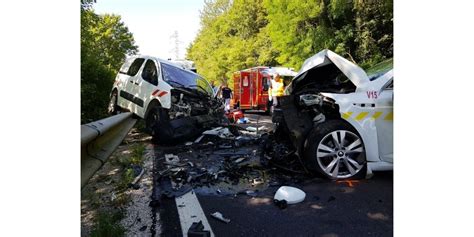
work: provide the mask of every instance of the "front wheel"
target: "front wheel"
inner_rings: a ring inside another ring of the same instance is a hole
[[[108,114],[113,115],[118,114],[119,110],[119,108],[117,104],[117,93],[115,90],[112,94],[108,107],[108,111],[107,109]]]
[[[308,169],[315,171],[331,179],[340,179],[359,178],[363,177],[366,166],[365,148],[362,140],[359,134],[348,124],[339,120],[331,120],[317,125],[311,132],[307,140],[305,152],[305,158]]]
[[[156,144],[170,142],[172,139],[172,135],[173,131],[171,129],[169,125],[169,119],[167,114],[165,110],[157,106],[151,108],[147,114],[145,121],[146,130],[152,137],[152,142]]]

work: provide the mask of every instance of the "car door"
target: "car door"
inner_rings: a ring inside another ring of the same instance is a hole
[[[153,92],[156,88],[158,84],[159,73],[160,71],[157,66],[158,64],[151,59],[147,59],[141,71],[135,78],[136,85],[133,92],[135,104],[135,108],[134,112],[141,117],[144,117],[145,110],[146,104],[148,104],[150,99]]]
[[[393,161],[393,74],[393,70],[383,75],[381,79],[382,85],[376,96],[375,110],[379,115],[375,122],[377,133],[378,146],[380,159],[384,161],[392,163]]]
[[[135,110],[134,97],[134,90],[137,85],[135,84],[136,78],[145,60],[144,58],[136,58],[131,60],[130,66],[127,69],[127,63],[122,67],[119,74],[120,76],[120,80],[122,84],[119,88],[120,89],[117,103],[121,107],[126,108],[132,112]]]

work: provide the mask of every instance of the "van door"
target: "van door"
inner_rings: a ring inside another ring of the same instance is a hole
[[[134,112],[140,117],[144,118],[145,110],[146,105],[150,102],[151,96],[153,92],[157,89],[159,74],[160,71],[157,66],[158,64],[152,60],[148,59],[145,64],[141,72],[136,77],[135,82],[136,80],[136,85],[133,91],[134,98],[133,99],[136,106]]]
[[[136,77],[142,66],[145,59],[143,58],[132,59],[130,64],[125,63],[120,70],[119,75],[119,79],[122,84],[119,88],[120,88],[119,94],[117,102],[119,106],[127,109],[133,112],[135,109],[135,105],[133,102],[133,97],[134,90],[136,86],[135,83]]]
[[[240,99],[241,104],[240,105],[242,109],[250,109],[251,107],[251,103],[250,84],[251,82],[249,72],[241,72],[241,96],[241,101]]]

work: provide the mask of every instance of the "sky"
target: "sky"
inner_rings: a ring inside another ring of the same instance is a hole
[[[186,53],[186,49],[196,36],[200,27],[199,11],[204,7],[204,0],[97,0],[93,7],[97,14],[113,13],[121,16],[122,20],[129,30],[134,36],[135,41],[139,48],[139,54],[143,54],[165,59],[171,58],[176,60],[175,45],[175,40],[172,36],[176,30],[178,32],[179,46],[179,58],[183,59]]]

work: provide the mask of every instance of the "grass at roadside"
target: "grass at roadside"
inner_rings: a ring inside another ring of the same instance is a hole
[[[114,210],[110,211],[100,211],[97,215],[95,224],[91,232],[91,237],[100,237],[109,236],[120,237],[125,235],[125,228],[119,224],[120,220],[124,217],[123,211],[119,210]]]
[[[104,166],[90,181],[90,182],[82,191],[81,212],[82,220],[81,222],[82,236],[124,236],[128,230],[121,225],[121,221],[125,216],[126,210],[132,198],[130,185],[143,168],[143,164],[145,160],[146,143],[137,139],[142,139],[143,135],[138,133],[135,128],[128,136],[122,145],[117,149],[109,160]]]
[[[118,158],[117,161],[118,163],[124,171],[122,174],[121,179],[118,185],[118,190],[124,190],[128,188],[130,184],[138,174],[134,168],[141,165],[144,159],[145,145],[141,143],[137,143],[139,144],[134,144],[131,148],[130,156],[123,156]]]

